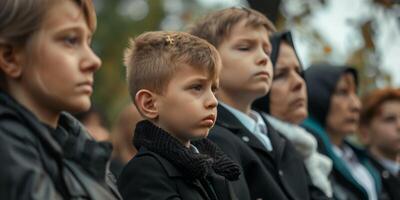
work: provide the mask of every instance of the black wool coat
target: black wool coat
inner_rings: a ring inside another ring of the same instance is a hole
[[[243,176],[233,186],[238,195],[246,193],[245,189],[241,189],[245,184],[252,199],[278,199],[282,200],[289,199],[297,200],[312,199],[329,199],[312,185],[305,168],[301,157],[292,144],[269,125],[268,121],[263,117],[267,125],[269,137],[274,150],[270,153],[255,136],[247,130],[247,129],[232,113],[222,106],[218,106],[218,116],[216,125],[211,131],[209,135],[209,139],[216,143],[220,148],[242,166]]]
[[[369,155],[370,160],[375,168],[378,170],[381,178],[382,184],[382,189],[381,194],[379,198],[381,200],[396,200],[400,199],[400,175],[396,176],[392,174],[371,155]]]
[[[211,141],[204,139],[191,143],[200,151],[196,153],[192,150],[185,147],[178,141],[163,130],[156,127],[147,121],[141,121],[137,126],[135,131],[134,144],[139,150],[138,154],[125,166],[118,180],[118,187],[124,199],[133,200],[137,199],[156,200],[172,199],[177,200],[232,200],[237,199],[232,189],[228,179],[236,180],[240,173],[238,165],[233,162],[220,151]]]

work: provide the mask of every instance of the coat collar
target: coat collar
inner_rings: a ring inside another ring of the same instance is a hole
[[[271,152],[269,152],[254,134],[250,133],[246,127],[228,110],[224,107],[219,105],[218,110],[217,120],[216,124],[223,127],[228,129],[251,147],[260,151],[267,154],[267,155],[272,156]],[[285,150],[286,142],[269,123],[264,113],[260,113],[267,127],[268,136],[271,141],[273,148],[273,154],[279,157],[282,155],[284,148]]]
[[[135,130],[134,140],[134,146],[138,149],[144,147],[150,151],[160,155],[171,163],[186,177],[192,179],[200,179],[206,177],[211,169],[213,170],[218,174],[230,180],[237,180],[240,173],[239,166],[229,158],[213,143],[208,138],[190,142],[198,149],[199,153],[183,146],[178,140],[162,129],[156,126],[149,121],[145,120],[138,123]],[[172,171],[171,171],[171,175],[180,175]]]
[[[39,120],[33,113],[21,105],[11,97],[4,92],[0,92],[0,105],[4,105],[0,107],[0,117],[5,118],[10,118],[15,119],[22,122],[30,130],[35,133],[35,134],[43,143],[44,147],[53,153],[59,156],[58,157],[62,155],[62,149],[60,145],[55,141],[50,132]]]
[[[233,194],[233,190],[232,192],[228,186],[226,180],[223,176],[217,175],[213,169],[210,170],[206,176],[198,179],[187,179],[187,176],[183,173],[170,161],[162,156],[150,150],[143,146],[139,148],[139,153],[134,157],[147,156],[151,156],[158,160],[161,165],[164,169],[169,177],[173,179],[177,179],[176,178],[185,180],[185,183],[194,186],[201,194],[201,195],[207,199],[211,199],[208,193],[200,181],[201,179],[203,180],[207,179],[215,190],[217,195],[219,199],[224,200],[231,200],[230,192]],[[227,192],[218,193],[217,191],[229,191],[229,193],[225,193]]]
[[[91,139],[89,135],[78,121],[69,114],[65,112],[61,113],[58,126],[56,129],[50,128],[44,124],[31,112],[6,93],[0,91],[0,105],[5,105],[0,107],[0,117],[9,118],[13,118],[22,123],[34,134],[34,137],[38,137],[44,148],[56,155],[54,158],[60,162],[62,162],[63,157],[78,163],[97,180],[104,180],[107,163],[111,155],[112,148],[110,143],[106,142],[99,143]],[[59,136],[62,134],[67,136],[63,142],[61,142]]]
[[[237,136],[244,142],[246,143],[253,148],[266,152],[268,152],[267,150],[254,134],[253,134],[226,108],[220,105],[218,105],[218,111],[216,124],[223,127],[228,129]]]

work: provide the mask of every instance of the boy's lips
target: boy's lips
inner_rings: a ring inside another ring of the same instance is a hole
[[[87,80],[89,81],[85,81],[77,84],[80,89],[81,87],[83,91],[91,94],[93,91],[93,81]]]
[[[269,73],[266,71],[261,71],[254,74],[254,76],[256,76],[265,77],[269,79],[271,77]]]
[[[201,120],[201,125],[208,126],[208,127],[212,127],[214,124],[216,120],[216,116],[214,114],[210,114],[212,115],[209,115]]]

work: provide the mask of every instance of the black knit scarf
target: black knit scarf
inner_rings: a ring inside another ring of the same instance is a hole
[[[145,120],[138,123],[136,127],[133,142],[134,146],[138,149],[142,146],[160,155],[165,158],[175,166],[176,166],[183,175],[191,179],[198,179],[206,177],[211,168],[218,174],[229,180],[237,180],[240,174],[240,170],[239,166],[224,154],[214,143],[207,139],[203,139],[191,142],[199,151],[201,153],[197,153],[186,147],[168,133],[155,125],[149,121]]]

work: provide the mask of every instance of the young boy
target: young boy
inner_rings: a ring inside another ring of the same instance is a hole
[[[243,169],[245,179],[252,199],[310,199],[309,187],[309,181],[301,158],[289,141],[274,130],[263,116],[251,109],[251,104],[258,98],[267,94],[270,88],[273,74],[272,65],[270,60],[271,46],[268,35],[276,30],[271,22],[259,12],[245,8],[228,8],[211,14],[200,20],[190,29],[190,33],[208,41],[216,47],[220,54],[223,65],[220,78],[220,89],[218,93],[219,100],[217,125],[211,130],[210,139],[217,143],[224,151],[240,164]],[[234,184],[238,197],[244,191],[238,186]],[[247,148],[243,147],[243,143],[247,144]]]
[[[400,199],[400,191],[398,190],[400,183],[400,162],[397,160],[400,155],[400,88],[382,88],[373,90],[362,98],[362,107],[360,117],[360,133],[371,154],[369,156],[374,166],[379,172],[382,183],[381,198],[393,200],[396,199]]]
[[[206,139],[210,129],[214,125],[216,118],[216,108],[218,103],[214,94],[219,84],[218,78],[221,66],[220,58],[215,48],[204,40],[186,33],[174,32],[149,32],[141,35],[131,42],[130,48],[126,51],[125,64],[127,68],[127,76],[130,94],[138,110],[146,120],[137,124],[134,137],[134,145],[140,151],[127,165],[120,176],[118,185],[122,195],[125,199],[214,199],[222,200],[235,199],[227,180],[235,180],[239,175],[239,167],[219,150],[213,143]]]

